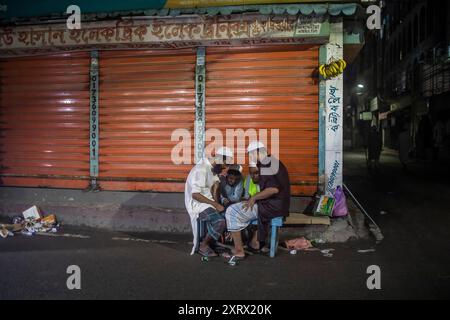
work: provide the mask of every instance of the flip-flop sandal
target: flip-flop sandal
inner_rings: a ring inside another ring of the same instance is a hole
[[[210,248],[209,247],[206,251],[201,251],[203,250],[199,249],[198,252],[201,256],[210,258],[211,257],[216,257],[219,255],[215,252]]]
[[[246,246],[246,250],[254,254],[260,254],[262,253],[261,248],[259,249],[254,248],[249,244],[251,243],[247,243]]]
[[[234,254],[228,252],[224,252],[221,256],[227,259],[230,259],[234,257],[235,262],[236,261],[243,260],[247,257],[243,256],[239,256],[233,255]]]

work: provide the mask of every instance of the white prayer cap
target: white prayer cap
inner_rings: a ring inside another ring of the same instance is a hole
[[[229,158],[233,158],[233,152],[230,148],[226,147],[219,147],[216,152],[216,156],[224,156]]]
[[[249,164],[249,168],[257,168],[257,163],[253,162],[250,162]]]
[[[247,148],[247,152],[249,153],[250,152],[261,148],[265,148],[265,145],[261,142],[256,140],[251,142],[250,143]]]

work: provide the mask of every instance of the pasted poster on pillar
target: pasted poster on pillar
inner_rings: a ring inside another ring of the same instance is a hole
[[[326,175],[327,179],[326,178],[325,193],[328,195],[332,195],[334,192],[337,186],[342,186],[343,183],[342,178],[342,173],[343,159],[342,152],[336,152],[329,152],[326,161],[326,171],[327,171]]]
[[[343,184],[342,171],[343,164],[342,161],[343,139],[343,74],[337,77],[327,80],[326,83],[325,109],[326,109],[325,128],[325,192],[329,195],[333,193],[336,187]],[[328,62],[342,58],[343,54],[342,43],[342,34],[341,30],[333,30],[331,42],[327,47],[327,58]],[[334,29],[337,26],[333,25]]]
[[[325,122],[326,134],[325,145],[326,153],[325,170],[326,182],[325,190],[327,194],[332,194],[334,190],[337,186],[342,185],[342,154],[343,132],[343,122],[342,81],[340,79],[327,81],[326,90],[326,117]]]
[[[343,126],[343,91],[342,80],[337,79],[327,81],[326,88],[326,115],[325,124],[326,132],[325,147],[326,153],[325,170],[326,182],[325,190],[327,194],[331,194],[338,185],[342,185],[342,170]]]

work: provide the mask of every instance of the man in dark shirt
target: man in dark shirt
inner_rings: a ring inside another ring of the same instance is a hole
[[[288,173],[286,168],[283,163],[274,157],[268,155],[267,150],[262,142],[254,141],[249,144],[247,149],[250,161],[257,163],[260,170],[259,185],[260,191],[243,204],[240,210],[238,205],[230,207],[226,212],[227,225],[232,235],[235,247],[233,255],[239,258],[245,257],[240,230],[250,223],[253,218],[258,217],[258,230],[248,245],[248,248],[252,251],[258,250],[262,247],[261,243],[267,239],[269,225],[272,218],[282,216],[286,217],[289,215],[290,197],[290,186]]]
[[[255,238],[250,244],[255,249],[259,248],[259,242],[264,242],[267,238],[271,219],[277,217],[287,217],[289,213],[291,192],[290,194],[290,184],[288,172],[284,164],[278,159],[267,154],[267,150],[261,142],[254,142],[249,145],[248,150],[250,159],[257,159],[257,163],[260,170],[259,185],[261,191],[248,201],[249,207],[256,203],[258,207],[258,225],[257,242]]]

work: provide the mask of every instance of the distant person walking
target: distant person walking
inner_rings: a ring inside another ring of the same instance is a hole
[[[400,132],[398,140],[399,152],[399,159],[403,167],[403,170],[406,171],[409,160],[409,154],[411,145],[410,140],[411,140],[409,126],[406,122],[402,127],[402,131]]]
[[[445,125],[443,121],[439,119],[434,126],[433,131],[433,160],[435,161],[439,159],[439,157],[440,153],[444,146],[445,136]],[[441,114],[441,119],[442,119],[443,116]]]
[[[371,170],[373,165],[376,170],[378,170],[379,162],[380,157],[382,149],[382,138],[381,133],[378,129],[376,125],[372,125],[370,129],[369,135],[368,138],[368,169]]]

